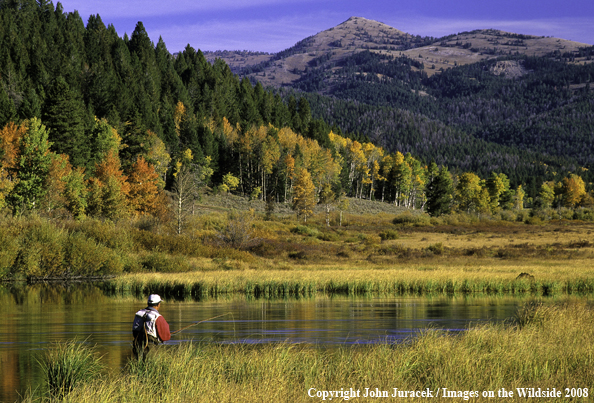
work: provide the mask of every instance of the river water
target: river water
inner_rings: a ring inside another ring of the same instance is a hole
[[[485,297],[460,296],[416,297],[321,297],[303,299],[271,300],[252,300],[240,296],[235,298],[200,301],[164,301],[160,311],[169,323],[172,331],[201,320],[221,315],[225,316],[192,327],[174,336],[168,344],[195,341],[234,343],[262,343],[273,342],[310,343],[320,347],[328,346],[402,341],[427,328],[443,329],[454,333],[480,323],[511,320],[520,306],[531,297],[520,298],[495,296]],[[0,365],[2,369],[0,384],[0,402],[15,402],[28,391],[41,387],[43,379],[39,364],[47,348],[57,341],[75,340],[95,346],[109,368],[115,370],[122,368],[131,355],[131,324],[136,311],[145,307],[146,301],[132,298],[105,296],[101,290],[91,284],[65,285],[42,285],[24,287],[0,286],[0,304],[4,313],[3,326],[0,326]]]

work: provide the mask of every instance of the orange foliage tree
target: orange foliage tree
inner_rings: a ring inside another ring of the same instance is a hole
[[[6,203],[6,197],[12,190],[14,187],[16,179],[17,180],[14,169],[15,169],[20,141],[27,129],[25,122],[18,126],[11,122],[0,130],[0,144],[2,155],[0,162],[0,208],[4,207]]]
[[[159,186],[158,188],[159,176],[154,165],[148,163],[144,158],[140,156],[133,165],[128,179],[129,187],[129,204],[132,210],[142,215],[147,214],[153,214],[157,209],[157,203],[159,200]]]
[[[130,185],[127,181],[127,176],[124,175],[121,167],[119,158],[113,150],[110,150],[102,161],[95,166],[95,176],[89,179],[89,214],[96,216],[102,216],[111,219],[116,219],[124,217],[128,215],[129,211],[128,199],[130,191]]]

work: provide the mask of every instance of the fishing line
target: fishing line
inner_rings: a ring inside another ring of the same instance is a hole
[[[197,325],[204,322],[210,321],[214,319],[222,317],[228,315],[233,315],[231,314],[233,313],[229,312],[227,313],[210,318],[200,321],[196,322],[177,330],[173,332],[171,332],[171,336],[175,335],[189,328]]]

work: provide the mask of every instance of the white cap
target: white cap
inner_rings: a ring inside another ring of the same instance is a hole
[[[161,302],[162,300],[160,296],[156,294],[151,294],[148,299],[148,304],[151,305],[155,305]]]

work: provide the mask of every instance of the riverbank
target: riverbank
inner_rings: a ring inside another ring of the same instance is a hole
[[[144,364],[130,364],[119,373],[101,373],[92,379],[83,379],[73,387],[65,401],[74,402],[126,401],[145,402],[177,402],[181,401],[204,402],[268,401],[295,402],[322,401],[323,391],[360,391],[360,397],[352,401],[377,401],[377,398],[362,397],[366,392],[387,391],[386,401],[397,401],[392,396],[395,387],[402,391],[424,391],[445,400],[444,394],[464,400],[464,394],[480,394],[474,401],[484,401],[483,394],[492,392],[496,401],[503,388],[514,393],[504,401],[525,401],[525,397],[518,397],[518,389],[541,391],[559,391],[563,401],[588,401],[594,386],[594,328],[590,325],[594,319],[594,311],[587,303],[575,300],[552,306],[527,305],[513,323],[475,327],[454,337],[439,331],[427,331],[407,343],[321,349],[306,345],[275,344],[257,345],[233,344],[187,344],[167,349],[161,349]],[[70,353],[70,362],[78,362],[71,355],[88,357],[88,351]],[[86,365],[96,369],[102,358],[96,357]],[[534,397],[531,401],[553,401],[548,398]],[[25,402],[42,401],[38,398],[28,397]]]
[[[99,285],[109,295],[142,297],[155,292],[166,298],[199,300],[204,298],[235,294],[241,294],[258,298],[305,297],[320,295],[364,295],[369,293],[382,295],[475,293],[492,294],[524,294],[541,295],[572,294],[579,295],[594,293],[594,279],[586,273],[577,274],[570,270],[562,274],[559,267],[551,267],[547,270],[535,266],[528,269],[537,276],[533,278],[518,278],[518,266],[477,267],[474,271],[466,267],[428,266],[421,265],[409,267],[392,269],[342,269],[337,267],[320,269],[260,270],[212,271],[174,274],[149,273],[124,275]]]

